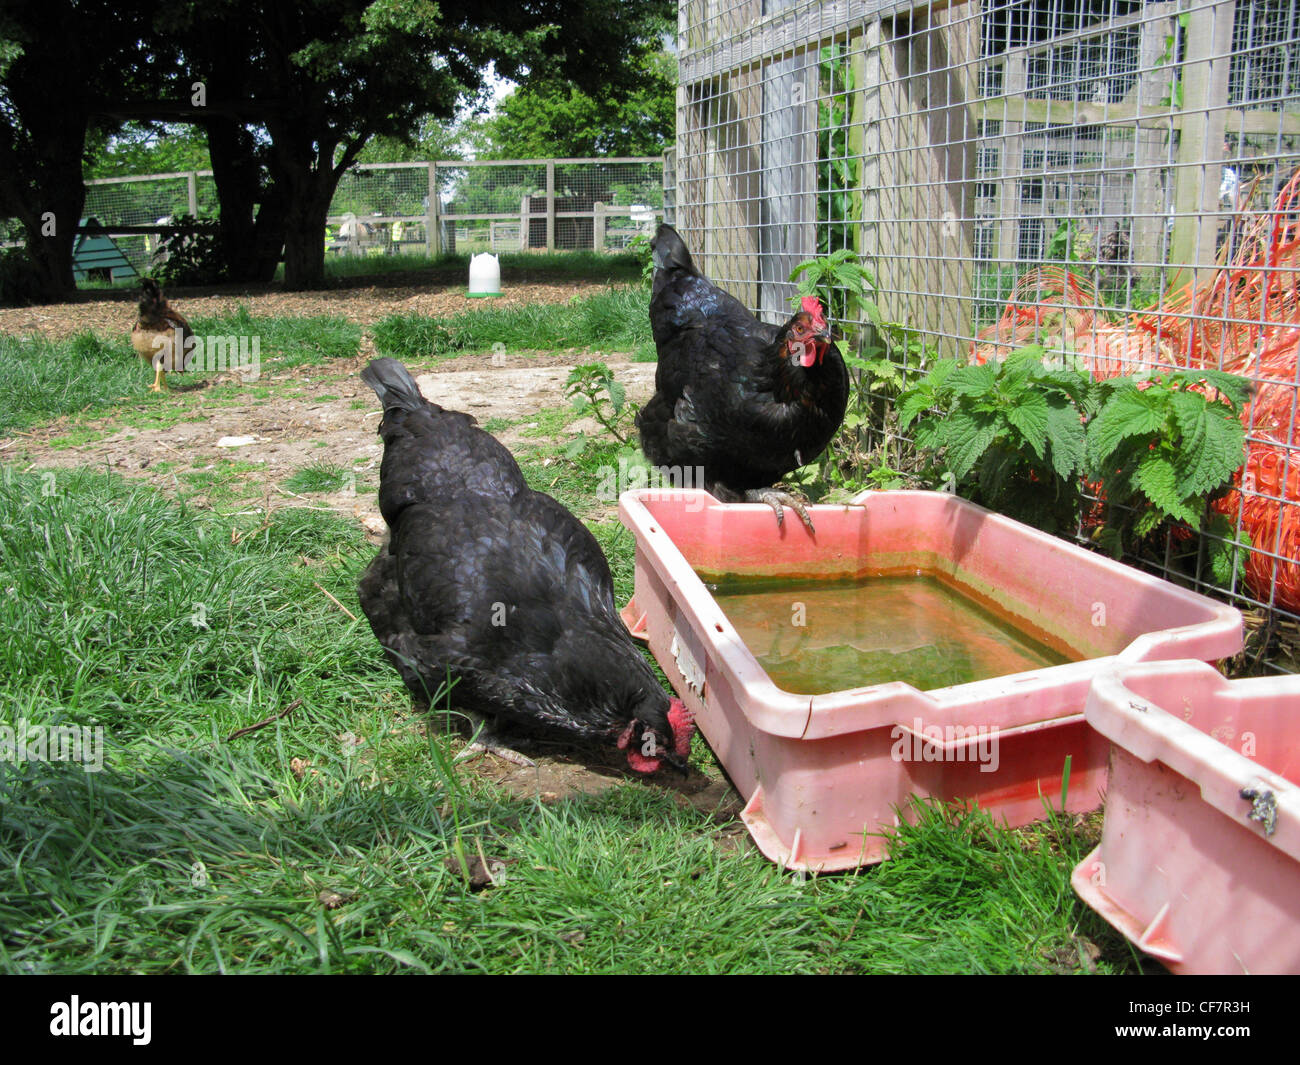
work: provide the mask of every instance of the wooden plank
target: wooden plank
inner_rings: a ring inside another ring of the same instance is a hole
[[[1222,167],[1222,144],[1225,136],[1230,50],[1235,0],[1199,7],[1190,13],[1185,57],[1180,74],[1183,86],[1183,113],[1173,179],[1175,216],[1169,261],[1173,267],[1192,266],[1207,270],[1215,266],[1217,232],[1222,219],[1218,199]],[[1199,273],[1183,273],[1181,280],[1199,283]]]
[[[942,356],[963,356],[971,329],[971,286],[974,222],[975,130],[972,71],[978,56],[977,23],[959,7],[929,19],[915,18],[907,28],[876,21],[867,27],[865,97],[863,244],[880,284],[880,306],[887,320],[902,321],[931,334]]]
[[[870,20],[908,16],[926,18],[958,5],[956,0],[832,0],[818,5],[798,5],[752,21],[744,26],[730,27],[734,31],[720,42],[706,42],[698,22],[691,23],[686,35],[692,42],[679,56],[679,79],[681,84],[693,84],[765,64],[775,58],[814,48],[827,39],[841,37],[858,30]],[[692,12],[703,11],[704,4],[692,7]],[[810,38],[810,26],[816,26],[816,34]]]
[[[1159,108],[1159,97],[1150,105],[1130,100],[1101,105],[1073,101],[1014,96],[1007,93],[1000,97],[980,100],[973,105],[977,118],[1006,121],[1006,116],[1014,112],[1016,120],[1055,125],[1128,125],[1150,130],[1166,132],[1178,129],[1186,113]],[[1222,112],[1226,131],[1260,135],[1300,135],[1300,109],[1282,112],[1260,109],[1230,109]],[[1154,82],[1161,87],[1161,97],[1167,93],[1171,74],[1160,68],[1161,77]]]
[[[1159,113],[1171,92],[1170,82],[1179,70],[1171,55],[1172,45],[1166,42],[1176,33],[1177,3],[1151,5],[1152,19],[1143,25],[1139,45],[1139,81],[1134,90],[1136,112],[1131,123],[1134,127],[1133,183],[1130,235],[1130,253],[1136,269],[1149,283],[1158,284],[1162,267],[1166,259],[1166,188],[1169,141],[1175,132],[1175,123],[1166,116],[1148,124],[1138,117]]]

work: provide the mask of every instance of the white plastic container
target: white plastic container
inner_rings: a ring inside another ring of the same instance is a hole
[[[481,253],[470,258],[468,296],[474,298],[497,296],[501,294],[499,259],[496,255]]]

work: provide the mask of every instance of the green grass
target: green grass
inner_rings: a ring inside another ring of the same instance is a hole
[[[534,304],[504,307],[489,307],[440,318],[411,315],[391,315],[377,322],[373,331],[378,352],[401,359],[422,359],[450,355],[463,351],[489,351],[498,343],[506,350],[544,350],[574,348],[632,352],[639,361],[653,361],[655,352],[648,316],[648,292],[641,286],[628,286],[584,298],[576,297],[565,304]]]
[[[349,483],[353,475],[349,470],[339,465],[317,462],[300,469],[285,480],[284,487],[290,491],[300,493],[323,493],[340,491]]]
[[[209,375],[200,372],[168,376],[174,391],[157,396],[146,389],[153,379],[153,369],[136,355],[125,337],[107,339],[91,333],[84,333],[58,341],[35,335],[26,336],[0,335],[0,392],[6,399],[0,406],[0,434],[21,430],[67,415],[97,416],[116,410],[123,425],[141,428],[160,428],[182,420],[202,419],[190,410],[179,389],[189,388]],[[242,306],[235,314],[219,318],[198,318],[192,324],[196,335],[258,337],[262,373],[304,365],[328,364],[330,360],[356,357],[360,342],[360,326],[341,318],[252,318]],[[215,386],[204,391],[206,405],[246,403],[250,396],[268,396],[266,390],[250,384]],[[95,430],[75,430],[61,444],[76,447],[94,439]]]
[[[57,343],[39,336],[18,337],[0,334],[0,393],[6,398],[0,405],[0,433],[23,429],[56,417],[111,407],[126,396],[139,396],[153,377],[152,370],[136,355],[125,338],[109,342],[87,332]]]
[[[1039,972],[1081,969],[1079,935],[1101,945],[1100,970],[1134,969],[1133,957],[1069,891],[1068,872],[1096,839],[1060,820],[1018,833],[993,827],[984,816],[925,810],[917,826],[902,825],[893,861],[849,875],[804,878],[785,873],[753,851],[736,851],[734,821],[687,805],[653,783],[627,781],[607,793],[549,804],[509,798],[481,778],[450,765],[440,716],[417,717],[358,609],[354,582],[373,554],[355,523],[306,508],[222,517],[176,504],[146,485],[86,471],[19,473],[5,467],[0,478],[0,721],[104,727],[103,771],[91,773],[73,762],[0,762],[0,969],[10,972],[110,973],[129,972]],[[582,497],[608,456],[592,454],[565,471],[530,463],[530,479],[561,477],[553,490],[565,500]],[[446,863],[479,850],[505,865],[500,885],[474,893]],[[611,522],[596,526],[623,596],[631,583],[632,539]],[[244,736],[230,738],[298,701],[292,714]]]
[[[583,280],[614,283],[631,283],[641,281],[643,266],[642,258],[632,253],[607,254],[590,251],[545,253],[498,253],[503,284],[568,280]],[[327,278],[339,279],[394,274],[427,274],[440,282],[467,284],[471,254],[461,253],[431,257],[421,254],[358,257],[350,256],[327,256],[324,266]]]
[[[358,354],[361,336],[361,325],[344,318],[328,316],[300,317],[253,317],[242,304],[234,313],[218,317],[204,317],[191,320],[191,328],[197,336],[232,336],[258,338],[260,357],[265,371],[267,364],[276,369],[322,364],[334,359],[353,358]]]
[[[499,253],[502,280],[505,284],[570,280],[616,283],[633,283],[642,279],[643,260],[634,253],[598,253],[590,250],[548,253]],[[447,254],[434,257],[414,252],[399,255],[351,256],[327,255],[325,261],[326,281],[346,282],[357,278],[397,276],[407,283],[435,281],[444,284],[467,283],[471,253]],[[140,282],[137,276],[113,283],[89,280],[78,283],[77,288],[84,291],[138,290]],[[283,281],[283,266],[279,266],[274,281]]]

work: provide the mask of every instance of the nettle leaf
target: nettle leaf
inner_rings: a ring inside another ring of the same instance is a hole
[[[948,420],[946,460],[948,467],[958,480],[964,478],[978,460],[997,437],[999,429],[994,419],[983,419],[963,411],[957,411]]]
[[[1006,410],[1005,415],[1008,422],[1016,428],[1033,449],[1037,457],[1041,460],[1045,457],[1044,448],[1046,443],[1049,409],[1046,397],[1036,392],[1022,395],[1016,404]]]
[[[933,367],[925,380],[937,393],[940,388],[946,387],[949,379],[958,369],[957,359],[949,358],[938,361]]]
[[[997,368],[992,364],[963,366],[948,373],[946,383],[949,389],[956,395],[969,395],[974,396],[987,395],[996,389],[998,374]]]
[[[1178,479],[1173,462],[1154,451],[1140,462],[1134,474],[1134,482],[1153,504],[1166,514],[1195,526],[1199,521],[1197,512],[1185,502],[1178,489]]]
[[[1229,480],[1245,460],[1245,430],[1239,421],[1230,415],[1226,418],[1216,414],[1210,405],[1206,412],[1204,444],[1197,455],[1197,466],[1183,470],[1186,480],[1184,491],[1188,494],[1203,495],[1213,491]]]
[[[1169,382],[1185,385],[1196,384],[1203,382],[1224,395],[1236,406],[1241,406],[1249,399],[1252,392],[1252,386],[1249,381],[1236,375],[1213,369],[1180,371],[1169,375]]]
[[[1231,588],[1238,578],[1248,556],[1248,549],[1253,546],[1252,538],[1245,529],[1239,531],[1235,540],[1231,538],[1231,529],[1223,529],[1227,524],[1220,515],[1216,515],[1210,531],[1229,537],[1221,540],[1218,535],[1207,537],[1207,555],[1210,568],[1216,584],[1223,588]]]
[[[1077,409],[1065,397],[1053,396],[1047,402],[1047,433],[1051,446],[1053,468],[1062,479],[1067,479],[1083,466],[1086,447],[1085,429]]]
[[[1087,430],[1089,458],[1096,464],[1102,464],[1129,438],[1157,432],[1164,425],[1166,414],[1166,397],[1159,393],[1152,393],[1131,388],[1113,391],[1109,400],[1091,421]]]
[[[616,380],[611,377],[605,380],[605,386],[609,395],[612,406],[616,412],[621,411],[626,399],[626,389],[623,383]]]
[[[896,407],[900,429],[906,429],[917,416],[934,406],[935,398],[932,392],[928,389],[919,386],[902,394],[897,402]]]

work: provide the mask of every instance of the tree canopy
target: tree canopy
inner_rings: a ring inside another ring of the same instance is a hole
[[[221,209],[222,242],[235,278],[268,280],[283,247],[288,286],[317,285],[323,278],[322,230],[334,187],[374,138],[409,144],[431,121],[451,119],[460,103],[483,90],[489,69],[521,83],[573,83],[588,93],[630,97],[644,87],[647,72],[637,59],[657,39],[671,0],[622,0],[613,18],[607,0],[319,0],[310,3],[275,0],[120,0],[112,5],[50,0],[42,4],[5,4],[0,15],[0,114],[12,121],[12,132],[0,131],[0,171],[18,174],[0,187],[0,205],[24,220],[30,238],[48,182],[37,173],[47,142],[58,141],[64,211],[72,209],[69,144],[75,143],[78,170],[87,130],[97,121],[114,130],[127,121],[183,123],[201,128],[206,136]],[[70,243],[52,250],[63,263],[57,288],[70,288]]]
[[[524,158],[658,155],[674,140],[676,59],[661,48],[645,51],[633,61],[640,71],[639,84],[627,93],[589,93],[568,82],[552,79],[529,82],[502,100],[494,115],[479,126],[475,142],[481,158]]]

